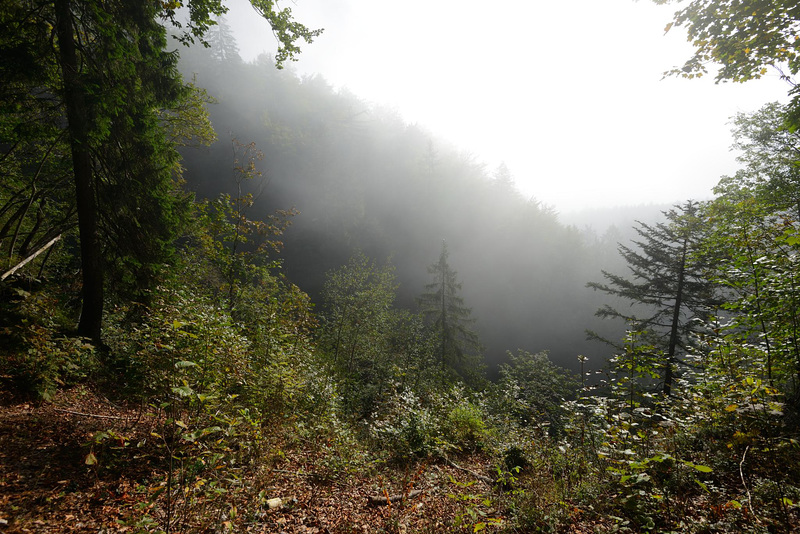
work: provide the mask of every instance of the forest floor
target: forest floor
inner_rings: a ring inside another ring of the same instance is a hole
[[[154,417],[138,407],[122,407],[83,387],[59,392],[51,401],[38,403],[6,403],[0,407],[0,533],[109,532],[142,532],[142,518],[148,514],[155,519],[148,530],[162,530],[165,523],[163,495],[158,507],[152,506],[153,486],[164,480],[163,462],[146,450],[132,446],[120,447],[113,461],[107,450],[92,448],[96,431],[125,433],[130,445],[149,436],[155,427]],[[507,526],[500,510],[494,509],[493,488],[473,473],[490,473],[489,460],[481,455],[461,456],[459,468],[441,461],[418,462],[405,467],[383,466],[366,476],[356,469],[334,477],[320,467],[318,453],[300,446],[277,446],[281,460],[265,462],[241,480],[252,489],[231,495],[223,508],[193,504],[191,514],[182,509],[173,510],[173,532],[344,533],[386,533],[474,531],[476,523],[484,523],[488,531],[504,530]],[[369,497],[408,495],[415,490],[422,490],[408,499],[386,505],[371,505]],[[267,499],[280,498],[283,504],[270,510]],[[592,528],[575,525],[573,532],[592,532]]]

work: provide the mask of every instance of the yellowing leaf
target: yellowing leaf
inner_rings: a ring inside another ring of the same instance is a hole
[[[97,459],[95,455],[91,452],[86,456],[85,460],[85,464],[88,465],[94,465],[97,463]]]
[[[726,406],[725,410],[728,412],[732,412],[737,410],[738,406],[736,404],[733,404]]]

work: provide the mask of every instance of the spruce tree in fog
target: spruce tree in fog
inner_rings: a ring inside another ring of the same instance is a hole
[[[640,222],[636,230],[642,240],[634,241],[634,247],[619,245],[620,253],[627,263],[630,271],[628,277],[602,271],[607,283],[589,282],[587,286],[631,302],[629,309],[621,310],[606,305],[596,312],[597,316],[623,319],[659,352],[664,394],[669,395],[672,391],[676,363],[680,363],[679,354],[685,351],[689,336],[699,319],[706,319],[717,304],[712,283],[706,278],[707,268],[697,256],[705,233],[699,203],[689,201],[665,213],[667,221],[650,226]]]
[[[425,285],[425,292],[417,299],[420,309],[437,337],[439,360],[443,370],[453,369],[463,376],[469,376],[479,365],[482,348],[477,335],[471,328],[475,321],[471,316],[471,309],[465,306],[464,301],[460,294],[462,285],[458,281],[456,272],[449,266],[448,259],[449,255],[445,241],[443,241],[439,260],[428,268],[428,272],[433,276],[433,281]]]
[[[210,46],[210,55],[216,61],[224,63],[241,63],[242,60],[236,38],[232,30],[225,17],[221,16],[217,20],[215,26],[207,33],[207,40]]]

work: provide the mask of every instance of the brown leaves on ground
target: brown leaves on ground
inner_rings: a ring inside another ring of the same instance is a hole
[[[118,531],[117,520],[131,513],[138,501],[132,490],[132,480],[144,477],[150,472],[148,463],[132,461],[120,466],[87,465],[87,457],[95,452],[91,444],[96,431],[113,428],[121,434],[135,436],[150,431],[142,409],[120,408],[105,399],[80,388],[60,393],[52,402],[37,405],[28,403],[0,407],[0,518],[6,522],[4,532],[79,532]]]
[[[79,388],[59,393],[51,403],[0,406],[0,533],[101,532],[133,532],[142,530],[141,518],[153,517],[152,531],[165,528],[164,493],[159,498],[152,488],[164,485],[166,461],[154,448],[134,446],[145,442],[158,421],[142,407],[120,407],[87,389]],[[492,503],[492,489],[483,481],[471,479],[469,474],[442,463],[424,462],[404,467],[383,468],[374,476],[357,469],[336,473],[324,467],[324,448],[303,445],[302,440],[284,444],[279,435],[266,449],[269,460],[240,469],[239,490],[226,492],[213,500],[195,500],[191,507],[175,498],[173,532],[340,533],[471,531],[474,524],[482,521],[501,526],[503,519]],[[383,506],[369,506],[369,496],[403,496],[420,489],[419,495]],[[490,473],[488,461],[478,456],[459,460],[475,472]],[[99,445],[94,438],[99,431],[112,435]],[[280,498],[283,504],[270,510],[269,499]],[[187,494],[192,481],[183,480]]]

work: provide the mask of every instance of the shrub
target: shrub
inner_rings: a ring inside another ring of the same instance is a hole
[[[433,450],[437,435],[436,430],[439,426],[438,422],[429,409],[423,406],[419,398],[408,390],[395,396],[384,404],[385,407],[381,413],[374,414],[368,428],[373,441],[389,452],[396,460],[407,461],[414,457],[425,457]]]
[[[485,424],[482,410],[470,402],[466,402],[456,406],[448,413],[445,424],[445,437],[450,443],[459,449],[464,450],[471,450],[480,449],[484,447],[487,436],[487,429]]]
[[[21,397],[49,399],[58,387],[72,385],[94,374],[98,367],[97,355],[93,346],[78,338],[69,337],[63,333],[57,300],[44,289],[38,289],[32,293],[17,289],[11,291],[13,297],[7,300],[2,310],[3,317],[11,325],[0,330],[0,386],[8,392]]]

